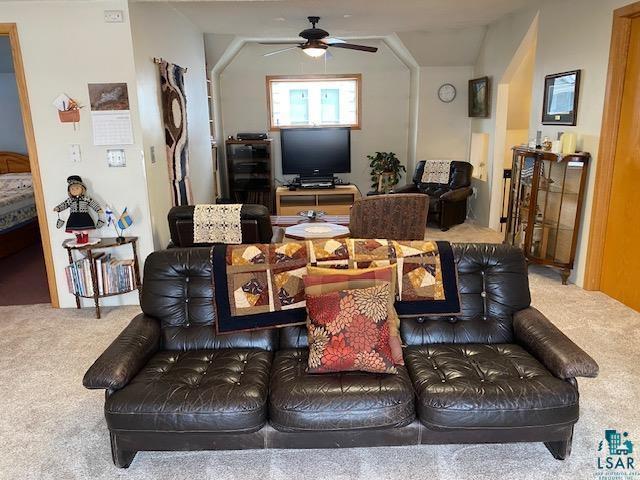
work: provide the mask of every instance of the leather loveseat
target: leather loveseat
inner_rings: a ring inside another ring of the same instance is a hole
[[[272,228],[269,210],[266,206],[255,204],[243,204],[241,210],[241,221],[242,239],[243,243],[268,243],[281,241],[284,236],[284,231],[280,228]],[[193,219],[195,206],[191,205],[187,206],[173,206],[168,213],[168,220],[171,242],[167,248],[182,247],[204,246],[204,244],[194,244],[194,228]]]
[[[423,193],[429,196],[429,220],[437,222],[438,226],[444,231],[455,225],[464,223],[467,213],[467,198],[473,194],[471,186],[473,167],[472,163],[461,161],[452,161],[450,167],[449,180],[447,184],[433,183],[423,183],[422,178],[426,161],[422,160],[417,164],[411,183],[395,189],[395,193]]]
[[[105,413],[114,464],[128,468],[137,451],[287,448],[322,448],[450,443],[544,442],[555,458],[563,459],[569,456],[574,425],[580,416],[577,377],[596,377],[599,366],[530,304],[527,270],[522,252],[504,245],[454,244],[462,311],[456,316],[401,319],[406,367],[398,367],[398,375],[362,373],[308,374],[306,368],[308,351],[305,327],[300,327],[216,335],[211,277],[212,267],[209,248],[174,249],[153,253],[147,258],[141,298],[142,310],[88,370],[83,382],[88,389],[106,389]]]

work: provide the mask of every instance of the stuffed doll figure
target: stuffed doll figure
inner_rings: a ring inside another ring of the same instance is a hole
[[[105,223],[99,218],[103,211],[100,205],[94,200],[86,195],[86,187],[80,176],[72,175],[67,178],[67,182],[68,198],[55,207],[54,211],[58,213],[70,208],[70,213],[66,223],[65,232],[72,233],[76,236],[76,244],[80,245],[87,244],[89,240],[88,231],[102,227]],[[89,209],[94,210],[98,216],[97,226],[89,212]],[[59,217],[57,225],[60,229],[64,222]]]

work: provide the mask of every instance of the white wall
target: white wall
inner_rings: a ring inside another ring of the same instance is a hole
[[[468,91],[468,82],[472,74],[472,66],[460,66],[456,67],[420,67],[420,90],[417,156],[418,160],[429,159],[443,159],[468,160],[471,119],[467,117]],[[445,103],[438,99],[438,88],[445,83],[450,83],[456,88],[457,94],[453,102]]]
[[[3,2],[0,11],[0,22],[17,23],[23,57],[42,180],[48,226],[51,237],[57,285],[62,308],[75,306],[73,297],[67,292],[64,268],[67,264],[67,255],[60,245],[69,235],[55,228],[56,216],[52,211],[53,207],[66,197],[66,177],[71,174],[81,175],[88,185],[88,193],[103,205],[108,201],[120,209],[127,205],[135,223],[126,233],[139,236],[139,256],[142,261],[153,249],[153,243],[142,153],[142,131],[138,114],[134,63],[126,0],[106,0],[87,2],[68,1],[48,2]],[[128,86],[135,144],[124,146],[128,165],[124,168],[108,168],[106,160],[106,147],[93,147],[89,109],[81,109],[81,120],[75,132],[71,124],[61,124],[51,101],[60,93],[65,92],[83,105],[89,105],[87,82],[126,82]],[[125,23],[105,24],[103,10],[125,10]],[[137,303],[137,293],[133,292],[125,296],[105,299],[104,304]],[[82,162],[75,164],[71,163],[68,152],[70,143],[81,144]],[[103,229],[101,234],[113,236],[112,230]],[[122,247],[126,256],[131,254]]]
[[[0,151],[8,151],[23,154],[27,153],[17,88],[16,81],[14,73],[0,73],[0,105],[2,106],[0,112]]]
[[[359,42],[379,47],[376,55],[334,49],[332,59],[327,61],[311,59],[298,50],[263,58],[263,54],[278,48],[247,43],[221,74],[222,123],[225,138],[240,131],[268,131],[268,119],[265,85],[265,76],[270,75],[317,73],[362,73],[362,95],[361,130],[352,131],[352,171],[350,175],[339,175],[358,186],[364,194],[370,189],[369,170],[366,155],[379,151],[394,151],[403,164],[407,165],[407,152],[409,121],[409,70],[382,41]],[[280,153],[279,136],[278,132],[270,132],[273,142],[273,164],[276,177],[282,179]]]
[[[139,102],[145,153],[145,162],[152,220],[155,249],[165,248],[169,241],[167,214],[172,205],[162,113],[158,67],[152,60],[155,56],[189,69],[185,74],[185,92],[187,99],[187,125],[189,140],[189,164],[194,203],[213,203],[213,166],[211,152],[205,60],[203,34],[191,22],[168,5],[160,4],[132,3],[130,7],[131,23]],[[155,164],[151,159],[150,148],[155,147]]]
[[[537,12],[537,8],[533,7],[515,14],[510,14],[490,25],[486,33],[474,70],[474,78],[485,76],[489,76],[491,81],[490,117],[485,119],[473,118],[471,124],[471,131],[477,133],[485,133],[489,135],[489,145],[487,170],[488,174],[486,180],[480,180],[474,179],[473,184],[476,190],[476,196],[470,200],[470,209],[473,213],[474,218],[482,225],[489,225],[489,215],[492,184],[496,183],[492,177],[495,139],[496,121],[496,103],[498,92],[498,86],[502,79]],[[495,187],[501,189],[503,185],[499,184]]]
[[[607,72],[613,9],[629,4],[629,0],[547,0],[533,4],[529,9],[504,18],[489,26],[476,67],[476,75],[492,75],[494,83],[500,80],[534,16],[539,11],[538,30],[529,136],[535,135],[535,130],[542,130],[544,135],[554,138],[557,131],[572,131],[578,134],[578,149],[589,151],[592,155],[582,220],[582,226],[578,239],[576,262],[570,281],[582,286],[584,274],[595,174]],[[575,127],[541,126],[544,75],[581,68],[582,74],[577,122]],[[472,121],[472,130],[494,134],[495,118]],[[477,212],[484,206],[484,196],[489,194],[489,186],[478,184],[481,196],[475,203]],[[488,225],[488,211],[481,211],[478,219]],[[495,107],[495,88],[491,104]]]

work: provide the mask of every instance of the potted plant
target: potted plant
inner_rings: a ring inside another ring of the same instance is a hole
[[[399,183],[402,173],[407,171],[405,167],[400,161],[393,152],[376,152],[375,156],[369,155],[367,157],[370,161],[372,189],[379,193],[388,193]]]

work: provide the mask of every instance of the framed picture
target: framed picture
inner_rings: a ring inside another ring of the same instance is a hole
[[[544,98],[543,105],[542,124],[549,125],[576,125],[580,78],[580,70],[576,70],[546,76],[544,84]]]
[[[489,118],[490,87],[490,78],[485,76],[480,78],[469,80],[468,105],[468,116],[470,117]]]

